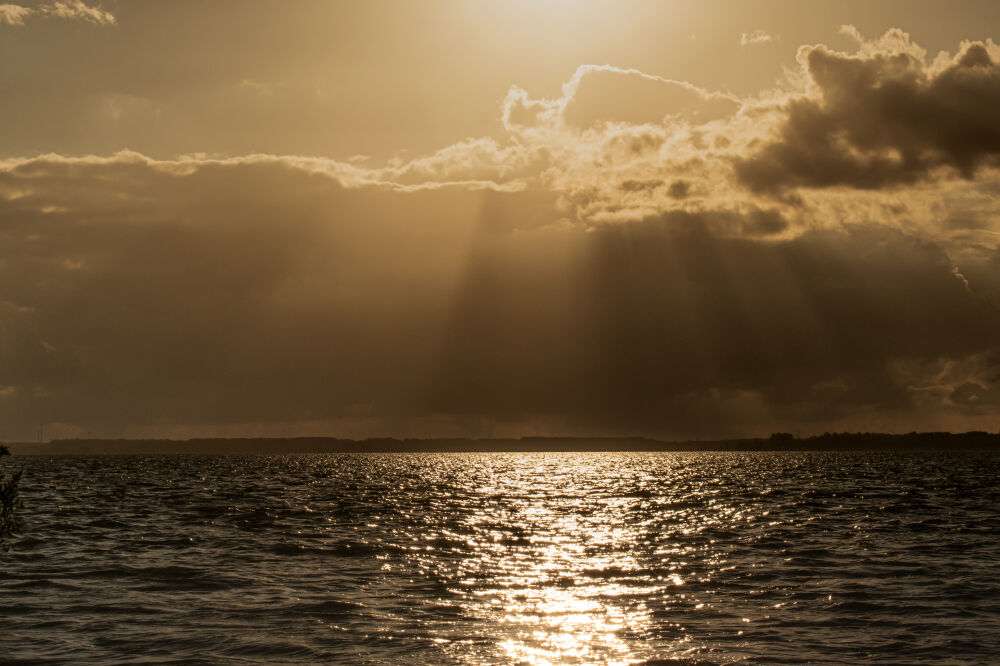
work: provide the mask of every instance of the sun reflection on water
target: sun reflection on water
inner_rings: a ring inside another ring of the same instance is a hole
[[[545,546],[534,560],[522,559],[519,566],[508,568],[507,574],[496,587],[487,590],[480,596],[490,596],[498,602],[492,605],[503,609],[500,619],[508,638],[500,644],[506,655],[514,663],[547,664],[572,662],[588,663],[598,660],[608,663],[629,663],[633,650],[621,636],[623,632],[635,632],[649,623],[648,613],[642,605],[632,608],[622,607],[618,599],[637,591],[614,583],[588,584],[586,572],[600,572],[610,563],[597,559],[588,559],[582,544],[563,539],[559,542]],[[567,529],[565,522],[550,514],[553,532]],[[635,568],[637,564],[630,558],[613,563],[614,567]],[[590,532],[590,539],[599,540],[607,536]],[[542,516],[536,513],[537,525],[547,525]]]
[[[705,659],[726,662],[745,654],[747,621],[769,618],[785,595],[780,587],[757,578],[759,552],[787,543],[784,538],[774,541],[767,533],[795,527],[791,519],[774,528],[762,501],[770,492],[769,479],[736,458],[731,478],[719,477],[719,467],[682,454],[546,454],[475,454],[437,457],[433,468],[412,478],[416,488],[434,478],[432,497],[417,494],[420,503],[410,503],[405,492],[392,504],[391,515],[405,516],[390,540],[407,555],[385,559],[386,570],[393,578],[406,577],[410,586],[397,618],[409,621],[413,602],[438,619],[422,628],[428,638],[440,642],[442,651],[458,663],[487,664],[641,663],[648,660]]]
[[[663,655],[662,642],[655,656],[641,648],[655,621],[646,601],[668,595],[685,583],[679,571],[684,552],[649,548],[664,535],[655,530],[648,508],[652,500],[640,490],[644,482],[653,479],[631,478],[623,485],[595,479],[594,460],[584,456],[520,456],[518,466],[493,475],[476,489],[480,497],[494,497],[493,505],[465,516],[455,532],[477,534],[474,551],[460,561],[458,576],[465,609],[504,638],[499,643],[504,662],[529,664],[588,663],[627,664]],[[644,552],[657,560],[639,561],[637,552]],[[677,642],[681,650],[685,639],[682,635]],[[607,475],[606,460],[600,471]]]

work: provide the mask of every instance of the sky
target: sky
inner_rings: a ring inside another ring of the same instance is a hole
[[[0,6],[0,438],[263,436],[413,437],[642,436],[682,439],[855,431],[990,430],[1000,429],[1000,64],[999,3],[905,1],[806,3],[791,0],[610,2],[560,0],[339,2],[17,0]]]

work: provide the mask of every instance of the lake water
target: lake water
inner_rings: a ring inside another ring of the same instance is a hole
[[[1000,660],[1000,456],[987,454],[915,455],[868,453],[586,453],[578,454],[423,454],[263,456],[13,457],[4,466],[25,468],[22,489],[29,530],[0,564],[1,662],[356,663],[500,664],[591,663],[981,663]]]

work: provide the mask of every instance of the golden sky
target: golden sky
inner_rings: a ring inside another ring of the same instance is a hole
[[[17,1],[0,10],[0,439],[33,439],[41,421],[47,437],[330,434],[340,436],[632,435],[712,437],[841,430],[996,429],[1000,414],[1000,51],[993,41],[1000,3],[984,2],[595,2],[564,0],[369,2]]]

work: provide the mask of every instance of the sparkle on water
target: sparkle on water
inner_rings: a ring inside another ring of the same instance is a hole
[[[29,530],[0,570],[0,613],[6,623],[5,650],[11,659],[129,662],[150,658],[216,662],[461,663],[635,663],[654,659],[684,663],[889,661],[911,663],[986,659],[1000,652],[1000,457],[987,455],[794,454],[616,454],[590,453],[217,457],[110,457],[20,458]]]

